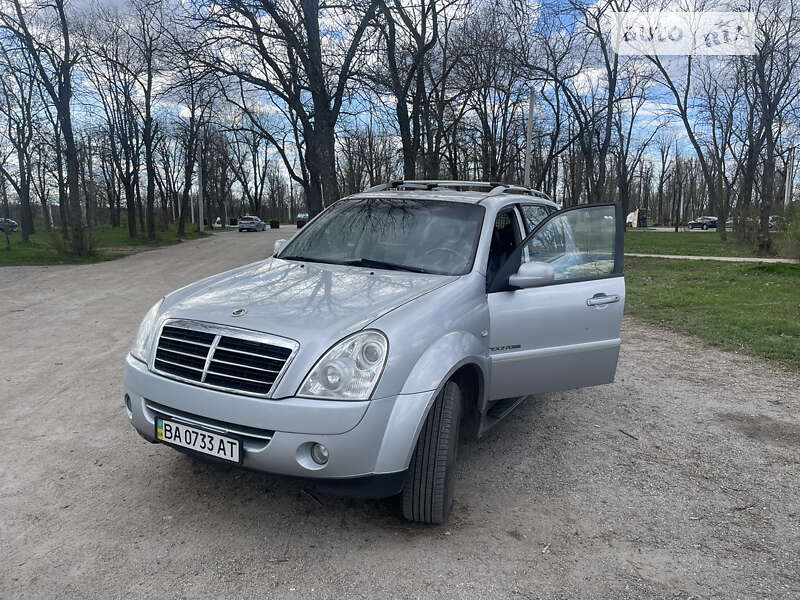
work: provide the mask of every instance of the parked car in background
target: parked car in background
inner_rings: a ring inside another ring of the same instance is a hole
[[[698,218],[689,222],[688,224],[690,229],[701,229],[705,230],[717,228],[717,217],[713,216],[702,216]]]
[[[266,225],[259,217],[251,216],[243,216],[238,221],[238,232],[249,231],[265,231]]]
[[[145,315],[124,366],[124,406],[129,422],[144,439],[189,453],[254,470],[310,478],[321,489],[364,498],[401,495],[404,517],[424,523],[444,523],[453,503],[459,433],[463,423],[478,437],[488,432],[528,396],[613,382],[617,365],[625,291],[622,269],[624,218],[620,204],[585,204],[561,210],[542,193],[524,187],[473,182],[395,181],[337,201],[288,242],[279,239],[273,257],[192,283],[156,302]],[[153,468],[141,452],[142,470]]]
[[[299,213],[296,218],[296,224],[298,229],[301,228],[308,222],[309,218],[309,214],[307,213]]]
[[[5,232],[13,233],[18,231],[18,223],[15,221],[10,219],[0,218],[0,231]]]

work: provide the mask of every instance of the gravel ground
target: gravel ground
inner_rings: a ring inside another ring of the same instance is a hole
[[[146,444],[129,426],[122,407],[121,365],[137,323],[150,304],[164,293],[206,275],[261,258],[271,250],[274,232],[255,234],[226,233],[101,264],[87,266],[3,268],[0,419],[0,598],[177,598],[200,597],[288,598],[463,597],[544,598],[702,598],[800,597],[800,393],[800,377],[765,362],[711,349],[696,341],[626,319],[616,384],[531,398],[484,439],[461,444],[456,503],[450,522],[439,529],[410,525],[399,518],[394,501],[346,501],[306,492],[300,482],[203,463],[163,446]]]

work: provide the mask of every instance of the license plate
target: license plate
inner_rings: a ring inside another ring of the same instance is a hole
[[[162,442],[182,447],[221,459],[237,463],[241,463],[241,445],[239,440],[207,431],[188,426],[182,423],[156,417],[156,438]]]

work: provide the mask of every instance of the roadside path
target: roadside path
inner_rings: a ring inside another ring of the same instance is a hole
[[[668,259],[693,260],[708,260],[728,262],[772,263],[800,264],[800,261],[796,260],[779,258],[740,257],[699,256],[683,255],[670,255],[643,253],[625,253],[625,256],[636,257],[661,258]]]

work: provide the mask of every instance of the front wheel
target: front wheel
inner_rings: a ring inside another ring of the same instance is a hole
[[[410,463],[407,480],[402,494],[403,516],[408,520],[430,524],[441,524],[446,521],[452,507],[453,499],[455,467],[462,409],[462,392],[456,382],[450,381],[439,394],[430,410],[419,436],[415,450]]]

